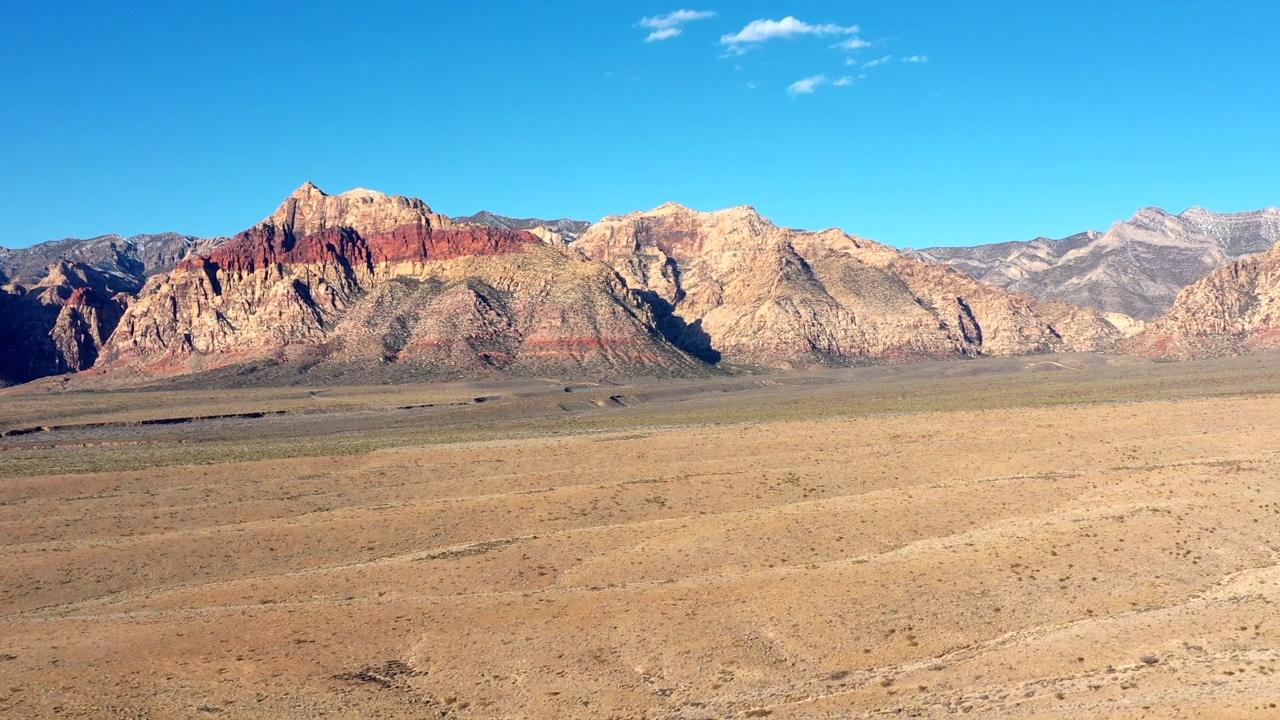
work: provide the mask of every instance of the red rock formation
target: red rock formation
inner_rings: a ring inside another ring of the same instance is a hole
[[[538,238],[526,232],[477,227],[461,229],[437,229],[421,226],[405,226],[369,236],[347,228],[330,228],[299,237],[271,225],[264,224],[238,235],[230,242],[206,256],[197,256],[183,262],[179,267],[188,268],[208,266],[233,272],[250,272],[272,265],[295,265],[313,263],[343,262],[367,268],[377,264],[402,261],[446,260],[469,255],[488,255],[522,251],[527,244],[541,242]]]
[[[169,274],[152,279],[121,321],[98,366],[107,372],[126,367],[152,374],[183,373],[251,363],[292,363],[358,380],[365,378],[480,376],[494,372],[628,374],[702,371],[699,363],[667,344],[655,330],[649,310],[608,267],[547,246],[530,233],[477,226],[457,227],[419,201],[361,190],[330,197],[308,183],[293,194],[273,215],[206,256],[188,259]]]
[[[0,288],[0,377],[10,383],[25,382],[39,377],[86,369],[95,362],[104,343],[116,327],[129,300],[127,292],[136,288],[131,278],[98,271],[88,266],[59,259],[53,263],[39,282],[31,286],[11,285]]]

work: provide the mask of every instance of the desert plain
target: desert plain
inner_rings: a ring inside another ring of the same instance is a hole
[[[0,393],[0,716],[115,718],[592,718],[1099,717],[1280,718],[1280,355],[1163,364],[1086,354],[670,380],[576,382],[525,380],[376,387],[198,388],[89,392],[50,379]]]

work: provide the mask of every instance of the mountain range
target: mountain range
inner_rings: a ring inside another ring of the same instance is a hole
[[[64,240],[0,254],[0,384],[79,370],[88,385],[134,385],[187,376],[225,384],[352,383],[503,376],[592,377],[692,375],[732,371],[1070,351],[1107,351],[1182,358],[1274,348],[1280,320],[1270,305],[1280,291],[1279,210],[1223,216],[1195,208],[1177,216],[1149,208],[1104,233],[1086,232],[1063,240],[904,251],[834,229],[815,232],[778,227],[748,206],[703,213],[672,203],[591,223],[567,220],[513,219],[487,212],[456,219],[435,212],[420,200],[361,189],[330,196],[307,182],[262,222],[231,238],[204,239],[174,234]]]
[[[1058,240],[1041,239],[964,247],[935,247],[911,252],[916,258],[949,264],[984,283],[1026,292],[1040,298],[1053,299],[1126,315],[1142,321],[1155,320],[1167,312],[1182,289],[1228,263],[1267,250],[1280,241],[1280,208],[1234,214],[1220,214],[1196,207],[1174,216],[1158,208],[1142,209],[1129,220],[1115,223],[1104,234],[1091,230]]]

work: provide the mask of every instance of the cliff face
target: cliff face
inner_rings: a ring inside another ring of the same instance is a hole
[[[1155,357],[1185,359],[1253,353],[1280,349],[1280,245],[1262,254],[1236,261],[1211,273],[1181,292],[1169,312],[1122,346],[1125,351]]]
[[[10,283],[0,288],[0,378],[7,384],[24,382],[40,377],[85,369],[95,362],[104,343],[114,330],[128,302],[130,292],[138,288],[133,278],[100,272],[86,265],[60,260],[50,265],[38,282],[30,286]]]
[[[1122,313],[1140,320],[1154,320],[1165,313],[1183,288],[1205,277],[1208,273],[1237,259],[1266,251],[1280,240],[1280,209],[1274,208],[1249,213],[1221,214],[1195,207],[1175,216],[1156,208],[1146,208],[1127,221],[1115,223],[1106,233],[1090,231],[1059,240],[1040,239],[969,247],[941,247],[909,252],[918,258],[950,265],[987,284],[1025,292],[1040,298],[1059,300],[1108,312]]]
[[[475,226],[459,227],[418,200],[359,190],[330,197],[309,183],[291,195],[275,214],[208,254],[185,260],[170,273],[152,278],[123,317],[98,366],[107,373],[126,368],[150,374],[172,375],[235,365],[296,363],[313,372],[352,370],[355,381],[364,368],[378,377],[470,377],[494,372],[631,374],[701,372],[699,362],[670,347],[653,328],[650,312],[609,269],[546,246],[530,233]]]
[[[126,237],[107,235],[86,240],[70,239],[49,242],[14,250],[0,248],[0,386],[29,381],[40,377],[87,369],[94,364],[104,343],[115,328],[130,298],[140,289],[148,276],[170,270],[185,258],[217,248],[225,238],[199,238],[171,233]]]
[[[711,362],[720,359],[774,366],[799,364],[905,360],[938,357],[1096,349],[1109,346],[1121,333],[1095,311],[1036,301],[1031,297],[980,284],[957,271],[907,258],[887,246],[833,230],[816,233],[779,228],[747,206],[704,214],[670,203],[651,211],[610,217],[593,226],[572,246],[586,257],[610,264],[653,305],[662,331],[678,346]]]

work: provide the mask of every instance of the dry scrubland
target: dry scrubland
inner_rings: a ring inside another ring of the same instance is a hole
[[[0,393],[0,430],[51,428],[0,438],[0,713],[12,717],[823,717],[979,715],[1003,717],[1275,717],[1280,714],[1280,356],[1162,365],[1072,356],[618,385],[507,383],[359,389],[55,393],[53,383]],[[155,425],[146,420],[276,413]]]

